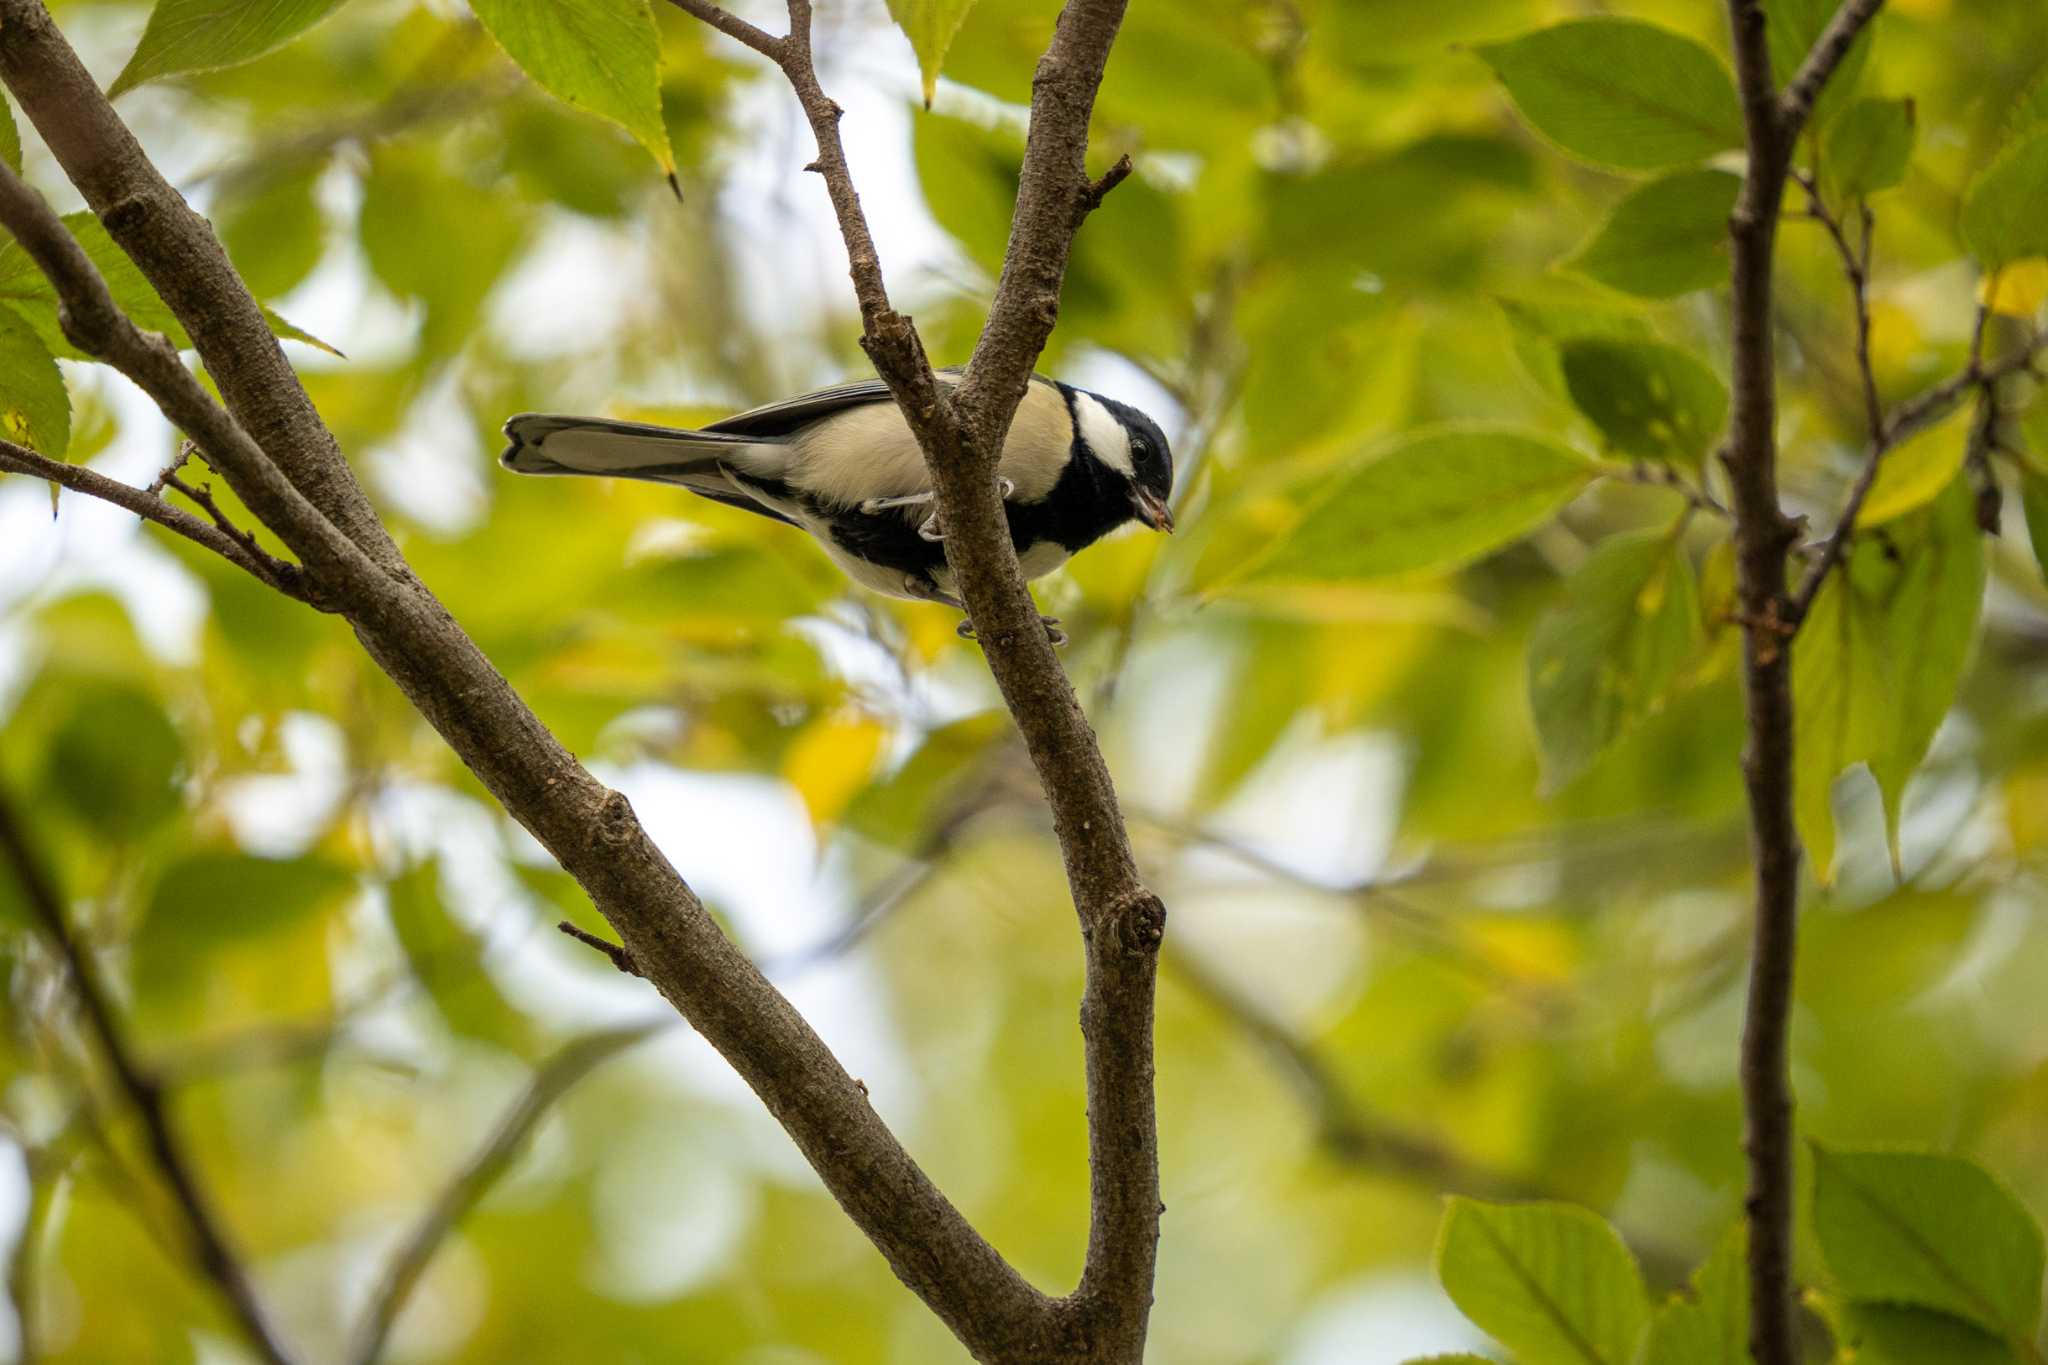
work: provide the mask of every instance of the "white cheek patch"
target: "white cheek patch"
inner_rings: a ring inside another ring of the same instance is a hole
[[[1074,396],[1074,406],[1081,436],[1100,461],[1128,478],[1134,476],[1128,431],[1099,401],[1087,392],[1077,391]]]

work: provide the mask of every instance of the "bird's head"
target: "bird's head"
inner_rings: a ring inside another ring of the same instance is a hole
[[[1076,393],[1081,436],[1097,459],[1125,480],[1133,516],[1152,529],[1169,533],[1174,529],[1170,500],[1173,478],[1172,454],[1166,436],[1149,416],[1126,404],[1091,393]]]

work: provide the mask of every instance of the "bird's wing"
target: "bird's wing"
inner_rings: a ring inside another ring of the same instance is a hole
[[[786,436],[800,427],[843,410],[891,400],[884,381],[874,378],[824,388],[758,407],[706,425],[705,432],[735,435],[757,440],[770,440]],[[936,371],[941,383],[957,383],[963,371],[958,366]]]

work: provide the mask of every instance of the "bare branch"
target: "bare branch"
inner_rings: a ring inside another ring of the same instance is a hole
[[[721,32],[780,64],[784,60],[785,40],[748,23],[708,0],[670,0],[679,8]]]
[[[269,1321],[244,1268],[199,1183],[195,1167],[170,1124],[158,1081],[140,1066],[89,955],[72,932],[59,893],[4,793],[0,793],[0,855],[9,865],[36,920],[62,956],[89,1029],[105,1058],[117,1086],[142,1123],[151,1159],[177,1205],[198,1269],[214,1283],[259,1356],[270,1365],[290,1365],[291,1358]]]
[[[423,1214],[386,1267],[359,1324],[347,1359],[354,1365],[373,1365],[381,1356],[392,1327],[443,1242],[507,1172],[538,1123],[563,1096],[594,1069],[672,1023],[662,1020],[589,1033],[564,1045],[536,1071],[523,1094],[502,1115],[489,1138]]]
[[[1961,373],[1898,406],[1884,419],[1863,466],[1846,499],[1834,527],[1807,568],[1790,600],[1787,622],[1795,627],[1805,619],[1830,573],[1840,564],[1855,534],[1861,510],[1875,484],[1884,455],[1912,435],[1948,414],[1963,397],[1975,390],[1984,396],[1986,406],[1993,406],[1996,387],[2003,379],[2030,369],[2038,355],[2048,348],[2048,334],[2033,335],[2013,352],[1986,366],[1982,353],[1988,309],[1979,306],[1969,360]]]
[[[1869,273],[1874,222],[1867,204],[1857,203],[1862,232],[1860,248],[1851,244],[1842,223],[1827,205],[1814,176],[1796,170],[1791,175],[1807,194],[1807,216],[1822,225],[1835,247],[1851,289],[1856,337],[1856,357],[1868,430],[1873,442],[1881,438],[1884,427],[1884,416],[1870,351]]]
[[[42,479],[70,490],[118,506],[222,556],[266,584],[300,601],[313,601],[301,569],[262,550],[249,535],[227,526],[215,507],[216,525],[211,525],[147,492],[80,466],[53,460],[10,442],[0,441],[0,471]]]
[[[1882,7],[1884,0],[1845,0],[1787,86],[1778,102],[1779,137],[1788,145],[1797,138],[1822,90],[1838,68],[1862,31]]]
[[[1798,1365],[1792,1292],[1793,1134],[1787,1043],[1794,968],[1800,847],[1792,815],[1794,731],[1788,639],[1790,607],[1784,588],[1786,556],[1798,532],[1782,511],[1777,487],[1776,392],[1772,273],[1775,237],[1799,114],[1783,109],[1774,92],[1762,0],[1727,0],[1749,161],[1731,223],[1732,390],[1727,465],[1735,523],[1739,615],[1742,622],[1747,743],[1743,759],[1755,870],[1754,942],[1741,1059],[1748,1167],[1750,1350],[1756,1365]]]

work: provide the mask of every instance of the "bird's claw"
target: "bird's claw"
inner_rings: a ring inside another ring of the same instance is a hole
[[[1055,648],[1061,648],[1069,644],[1069,636],[1062,630],[1060,619],[1041,615],[1040,620],[1046,632],[1049,643]],[[956,628],[956,634],[962,639],[976,641],[978,637],[971,618],[963,618]]]
[[[894,508],[933,502],[935,495],[931,490],[920,493],[898,496],[869,498],[859,503],[859,510],[865,515],[877,515],[884,511]]]
[[[937,515],[933,514],[920,524],[918,528],[918,533],[921,538],[929,542],[943,542],[946,538],[946,534],[940,525]]]

